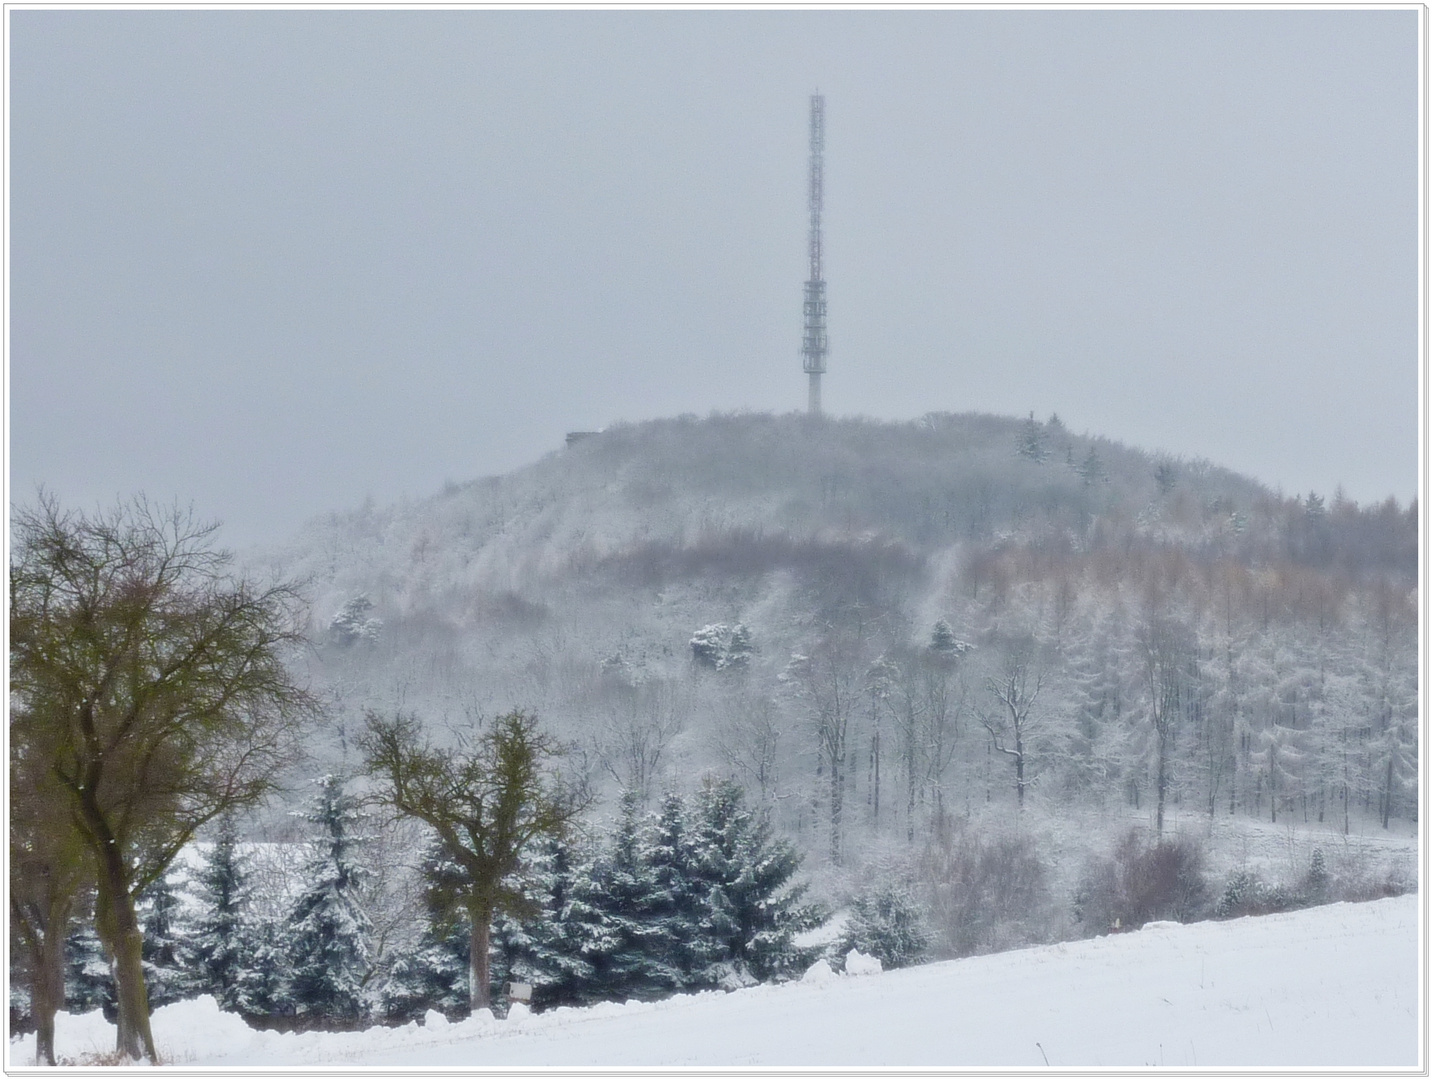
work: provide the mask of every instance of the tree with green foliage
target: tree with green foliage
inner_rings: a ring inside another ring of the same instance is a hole
[[[230,555],[211,546],[216,526],[199,524],[188,511],[158,509],[141,498],[94,515],[63,511],[55,499],[42,493],[36,506],[13,512],[10,575],[11,740],[46,750],[51,773],[65,793],[64,811],[92,860],[96,889],[95,926],[113,963],[118,1003],[117,1050],[123,1058],[155,1060],[136,900],[202,827],[230,807],[254,804],[269,790],[279,769],[293,761],[302,724],[316,710],[314,699],[297,685],[285,659],[303,641],[299,596],[287,583],[261,585],[230,572]]]
[[[431,746],[415,718],[399,714],[389,718],[370,712],[361,741],[367,773],[377,781],[376,797],[400,814],[422,820],[436,832],[445,853],[462,872],[452,880],[448,902],[466,913],[470,928],[470,1009],[490,1008],[490,945],[492,920],[499,911],[519,912],[531,906],[513,879],[530,845],[542,836],[559,836],[590,802],[584,788],[567,782],[552,769],[563,748],[539,728],[536,716],[516,711],[498,717],[473,734],[460,737],[456,747],[441,749]]]

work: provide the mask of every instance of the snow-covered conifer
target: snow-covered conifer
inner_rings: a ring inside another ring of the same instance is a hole
[[[241,977],[245,967],[253,962],[252,950],[256,943],[245,918],[248,888],[243,860],[238,849],[236,827],[232,816],[226,815],[220,820],[217,832],[196,877],[200,911],[196,919],[191,944],[195,980],[202,990],[213,995],[223,1008],[230,1011],[245,1011],[240,992]]]
[[[319,789],[306,818],[319,827],[312,858],[305,870],[306,885],[289,918],[289,946],[292,971],[289,988],[296,1014],[338,1020],[358,1019],[368,1014],[370,996],[367,985],[373,962],[371,921],[359,896],[367,872],[358,859],[358,850],[365,838],[361,830],[364,817],[346,793],[343,778],[331,774],[318,780]]]
[[[142,961],[145,981],[151,1008],[158,1008],[193,995],[199,989],[192,975],[192,958],[182,922],[181,907],[172,880],[165,874],[157,878],[140,896],[136,907],[143,934]]]
[[[591,943],[595,989],[601,996],[615,998],[656,997],[681,985],[680,973],[665,954],[662,930],[653,917],[653,902],[661,890],[648,859],[639,812],[639,798],[634,791],[622,796],[621,809],[609,849],[599,862],[594,877],[592,900],[603,916],[598,937]]]
[[[425,892],[426,925],[415,945],[399,954],[392,964],[377,995],[382,1014],[389,1020],[408,1020],[422,1015],[431,1008],[452,1016],[462,1013],[469,1000],[468,984],[470,935],[460,908],[444,897],[443,878],[457,871],[456,864],[444,856],[439,845],[435,844],[421,865],[428,886]]]
[[[715,961],[706,974],[715,981],[762,980],[793,971],[808,963],[814,953],[794,945],[795,934],[818,925],[823,915],[818,906],[802,903],[807,886],[790,884],[802,858],[787,841],[775,839],[768,819],[746,808],[742,789],[730,781],[708,783],[695,797],[691,839],[692,863],[696,880],[706,896],[702,917],[703,931],[715,941]]]
[[[886,969],[916,964],[929,952],[930,936],[925,924],[924,912],[912,894],[902,884],[887,882],[855,897],[849,921],[842,936],[840,950],[843,954],[854,948],[879,959]]]
[[[514,926],[503,928],[504,948],[511,952],[504,965],[511,978],[533,985],[533,1004],[539,1006],[586,1004],[601,998],[597,963],[608,941],[608,922],[601,906],[602,897],[594,880],[593,857],[580,846],[566,839],[544,838],[529,859],[527,894],[535,908],[526,919],[507,918]]]
[[[66,967],[65,994],[65,1009],[72,1013],[89,1012],[99,1007],[112,1022],[116,1014],[115,988],[109,961],[93,925],[93,920],[86,918],[75,923],[65,943]]]

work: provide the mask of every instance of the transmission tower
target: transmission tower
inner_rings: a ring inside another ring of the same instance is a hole
[[[811,416],[821,415],[821,376],[827,369],[827,305],[822,266],[822,238],[821,221],[823,196],[824,96],[816,92],[810,99],[810,153],[808,198],[810,216],[809,239],[809,278],[804,285],[804,326],[802,350],[803,368],[809,379],[808,411]]]

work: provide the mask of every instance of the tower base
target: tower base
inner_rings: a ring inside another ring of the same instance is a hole
[[[810,372],[809,376],[808,415],[817,416],[822,414],[820,372]]]

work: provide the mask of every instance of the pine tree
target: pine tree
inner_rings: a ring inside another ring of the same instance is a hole
[[[255,1016],[279,1012],[278,993],[274,977],[274,958],[267,939],[274,935],[248,917],[250,895],[246,864],[238,848],[236,825],[231,815],[224,815],[196,878],[200,911],[195,924],[190,946],[195,981],[202,991],[213,995],[224,1010]]]
[[[722,950],[720,940],[703,932],[707,893],[702,887],[692,842],[686,802],[676,793],[668,793],[664,799],[659,816],[651,826],[646,855],[651,871],[652,890],[647,913],[654,923],[651,945],[676,988],[708,985],[711,965],[719,960]]]
[[[292,991],[289,925],[286,921],[264,919],[247,922],[244,926],[241,939],[244,962],[238,966],[234,991],[235,1008],[246,1017],[293,1016],[297,1010]]]
[[[383,1015],[391,1020],[408,1020],[421,1015],[429,1009],[455,1015],[462,1012],[469,999],[470,934],[461,905],[455,900],[454,885],[462,875],[461,867],[443,852],[441,842],[434,842],[419,867],[425,884],[424,902],[427,924],[413,949],[398,956],[389,971],[378,996]]]
[[[75,923],[65,942],[66,968],[65,993],[65,1010],[73,1014],[102,1009],[106,1018],[112,1022],[117,1014],[117,998],[110,964],[93,924],[92,918],[83,918]]]
[[[150,1008],[158,1008],[190,996],[199,990],[191,976],[192,960],[181,922],[180,904],[169,876],[162,873],[141,895],[136,906],[143,936],[141,955]]]
[[[789,842],[773,839],[769,820],[745,808],[742,789],[730,781],[708,783],[695,799],[691,845],[697,889],[706,892],[701,919],[703,933],[711,938],[714,961],[703,974],[708,984],[731,985],[783,975],[803,966],[814,958],[814,951],[795,946],[794,935],[820,924],[823,915],[818,906],[801,903],[807,886],[789,884],[802,859]]]
[[[331,1020],[356,1020],[369,1013],[368,979],[372,969],[371,922],[360,898],[360,889],[368,874],[358,861],[358,851],[365,838],[360,830],[363,817],[345,791],[342,778],[330,774],[317,781],[320,789],[306,818],[320,827],[313,858],[304,872],[308,883],[289,917],[289,948],[292,961],[289,989],[296,1014]]]
[[[1049,458],[1049,453],[1044,426],[1037,421],[1031,411],[1028,418],[1021,428],[1016,441],[1017,450],[1019,455],[1040,464]]]

